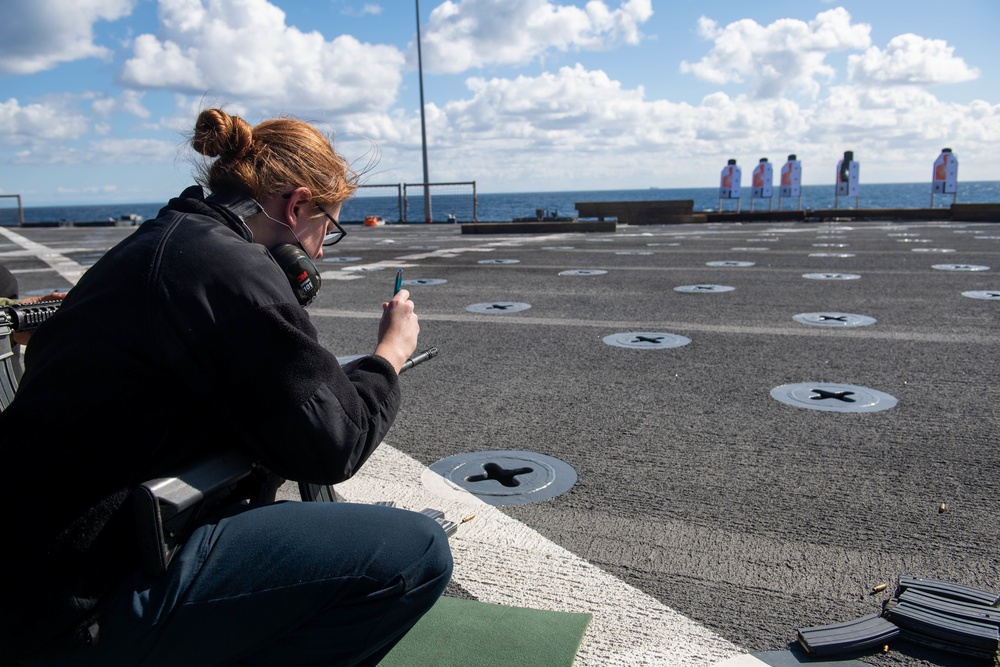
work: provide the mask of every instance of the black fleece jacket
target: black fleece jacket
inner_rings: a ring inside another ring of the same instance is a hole
[[[396,373],[386,359],[367,357],[346,375],[332,354],[319,344],[317,333],[267,249],[250,241],[250,233],[237,219],[202,200],[200,188],[190,188],[91,266],[71,291],[57,313],[35,332],[26,354],[26,371],[14,401],[0,416],[0,456],[4,466],[7,506],[3,511],[7,561],[0,585],[0,646],[4,655],[21,656],[58,644],[96,616],[105,592],[138,564],[131,503],[132,489],[196,455],[224,445],[239,447],[284,478],[315,483],[337,483],[352,476],[385,436],[398,410],[400,395]]]

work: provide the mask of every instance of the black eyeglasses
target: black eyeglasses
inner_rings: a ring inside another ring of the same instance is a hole
[[[322,244],[325,247],[333,246],[342,240],[346,236],[346,232],[336,219],[320,206],[317,203],[317,208],[326,216],[329,222]],[[331,231],[331,224],[333,225],[334,231]]]
[[[335,219],[324,209],[317,203],[317,208],[327,217],[329,224],[327,224],[326,231],[322,244],[325,247],[333,246],[342,240],[346,236],[346,232],[336,219]],[[281,196],[286,199],[290,199],[292,193],[287,193]],[[330,231],[330,224],[333,224],[334,231]]]

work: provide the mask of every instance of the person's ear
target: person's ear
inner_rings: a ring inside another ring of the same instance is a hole
[[[297,225],[300,219],[305,219],[309,217],[309,212],[308,205],[312,198],[311,191],[306,187],[299,187],[292,191],[288,199],[285,210],[285,215],[287,223],[294,229]]]

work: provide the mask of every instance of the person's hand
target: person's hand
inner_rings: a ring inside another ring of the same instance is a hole
[[[410,294],[407,289],[402,289],[389,301],[383,303],[383,313],[378,330],[378,340],[374,354],[383,357],[393,365],[397,373],[415,350],[420,327],[413,303],[409,298]]]
[[[46,295],[41,296],[27,297],[18,301],[18,305],[35,303],[45,301],[61,301],[66,297],[67,293],[54,291]],[[18,332],[13,334],[12,339],[16,344],[26,345],[29,341],[33,332]]]

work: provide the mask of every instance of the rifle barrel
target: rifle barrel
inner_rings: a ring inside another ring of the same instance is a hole
[[[15,304],[4,309],[9,317],[14,332],[31,332],[58,310],[61,301],[41,301],[28,304]]]

